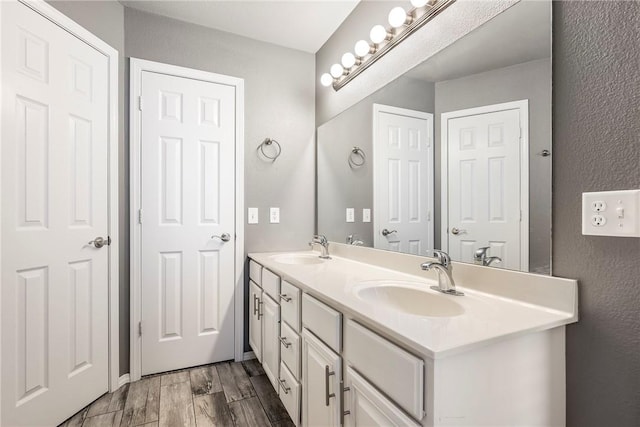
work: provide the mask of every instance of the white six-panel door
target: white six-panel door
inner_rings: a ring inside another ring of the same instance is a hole
[[[473,252],[481,246],[490,246],[489,255],[501,257],[502,262],[493,266],[514,269],[528,268],[522,261],[523,242],[528,231],[520,225],[524,221],[521,202],[529,194],[522,194],[522,179],[521,109],[501,106],[488,106],[479,111],[443,113],[443,125],[447,130],[442,134],[447,138],[445,148],[448,155],[448,189],[448,231],[442,237],[448,241],[448,251],[452,259],[465,262],[473,262]]]
[[[56,425],[108,390],[108,286],[109,268],[108,247],[98,248],[88,243],[98,236],[107,238],[109,226],[108,207],[109,61],[106,56],[21,3],[4,3],[2,7],[2,237],[2,425]]]
[[[434,235],[433,203],[434,181],[433,156],[433,114],[374,104],[374,130],[374,248],[425,255],[425,250],[433,249]],[[391,233],[383,236],[383,230],[387,230]]]
[[[141,152],[142,352],[142,375],[234,358],[234,306],[235,184],[235,88],[231,86],[147,71],[142,71],[141,122]]]

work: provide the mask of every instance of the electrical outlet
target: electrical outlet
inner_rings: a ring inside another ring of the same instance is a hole
[[[258,208],[248,208],[248,224],[258,224],[259,222],[259,212]]]
[[[362,213],[362,222],[365,223],[370,223],[371,221],[371,209],[367,208],[363,208]]]
[[[270,210],[270,223],[279,223],[280,221],[280,211],[278,207],[271,207]]]
[[[582,235],[588,235],[613,236],[626,237],[640,237],[640,190],[626,190],[622,191],[595,192],[583,193],[582,198]]]
[[[347,223],[351,223],[355,222],[355,209],[353,208],[346,208],[346,221]]]

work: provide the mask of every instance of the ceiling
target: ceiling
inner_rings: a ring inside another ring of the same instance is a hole
[[[311,53],[316,53],[361,0],[291,0],[287,1],[265,0],[258,1],[232,0],[183,1],[167,0],[160,1],[132,0],[120,0],[124,6],[224,31],[278,45]]]

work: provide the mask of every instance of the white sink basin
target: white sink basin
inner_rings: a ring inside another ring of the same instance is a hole
[[[453,298],[465,298],[446,295],[441,295],[433,291],[428,290],[428,285],[424,284],[425,290],[416,288],[416,284],[410,284],[399,282],[377,282],[375,283],[365,284],[356,290],[356,294],[360,299],[378,304],[379,306],[413,315],[429,317],[451,317],[460,315],[464,313],[464,308]]]
[[[320,259],[318,255],[304,254],[283,254],[279,255],[272,256],[273,261],[283,264],[296,265],[310,265],[323,263],[326,260]]]

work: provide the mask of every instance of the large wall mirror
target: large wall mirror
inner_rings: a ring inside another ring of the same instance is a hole
[[[478,250],[487,247],[485,265],[550,275],[551,251],[551,71],[551,2],[525,1],[516,4],[407,73],[317,128],[318,187],[317,192],[317,231],[330,240],[428,256],[433,248],[443,248],[457,261],[478,262]]]

